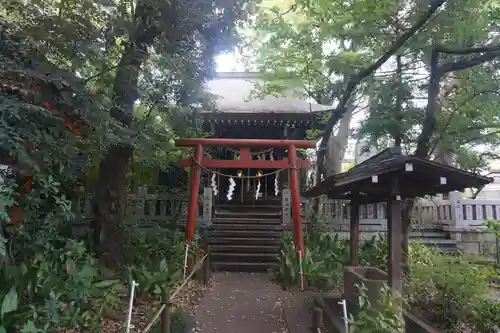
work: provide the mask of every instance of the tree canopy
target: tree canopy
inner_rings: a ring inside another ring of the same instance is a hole
[[[453,163],[470,170],[484,170],[486,160],[494,157],[498,141],[498,98],[495,87],[498,83],[497,52],[498,9],[492,1],[429,1],[426,7],[422,1],[403,2],[399,1],[269,1],[261,2],[248,37],[257,67],[265,73],[268,83],[259,88],[261,93],[282,92],[287,85],[302,86],[305,95],[320,103],[336,107],[325,122],[329,124],[323,133],[315,133],[334,143],[339,135],[363,139],[380,148],[400,144],[407,152],[437,159],[447,163]],[[330,137],[329,132],[348,113],[349,108],[354,108],[354,113],[364,114],[360,126],[346,131],[341,124],[337,134]],[[429,79],[436,56],[439,56],[439,73],[432,76],[438,81],[436,91]],[[341,159],[345,148],[338,147],[326,151]],[[398,43],[419,24],[423,23],[403,44]],[[392,54],[384,58],[392,48]]]

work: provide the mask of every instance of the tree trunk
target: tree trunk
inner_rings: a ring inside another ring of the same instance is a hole
[[[328,152],[327,157],[328,162],[327,165],[327,176],[333,175],[342,172],[342,165],[349,136],[350,125],[352,118],[354,106],[350,103],[346,108],[347,110],[342,119],[337,133],[335,136],[330,139]]]
[[[428,95],[426,111],[422,131],[418,139],[415,155],[416,157],[427,158],[430,140],[434,132],[436,125],[436,113],[438,108],[439,84],[442,74],[439,67],[439,54],[436,52],[432,52],[430,67],[430,76],[428,90]],[[415,199],[406,200],[406,203],[402,213],[403,233],[403,240],[402,244],[403,250],[403,258],[405,266],[408,267],[409,251],[409,234],[411,226],[411,215],[416,203]]]
[[[129,163],[133,153],[133,147],[126,144],[112,145],[100,165],[99,178],[94,198],[96,210],[94,226],[94,246],[100,259],[109,267],[118,267],[125,262],[125,244],[126,236],[123,223],[127,198],[128,183],[126,179]],[[140,22],[137,27],[132,39],[123,52],[116,74],[113,93],[113,107],[110,115],[117,120],[125,127],[129,127],[133,121],[133,110],[134,104],[138,97],[137,88],[141,66],[147,59],[148,55],[147,48],[152,40],[152,35],[148,33],[148,27],[142,22],[147,22],[147,17],[152,14],[142,1],[136,8],[136,22]]]
[[[399,53],[396,57],[396,78],[398,86],[397,87],[395,106],[396,113],[395,117],[398,123],[398,126],[394,133],[392,134],[394,142],[394,146],[401,148],[402,141],[403,137],[403,128],[402,124],[403,118],[403,102],[404,96],[403,77],[402,70],[403,72],[402,57]]]
[[[126,174],[128,170],[129,163],[133,150],[132,146],[112,146],[105,158],[100,164],[99,177],[99,182],[95,196],[97,213],[94,228],[94,247],[100,259],[109,267],[119,267],[124,263],[125,257],[125,247],[126,233],[122,222],[125,217],[125,211],[127,200],[127,187]]]

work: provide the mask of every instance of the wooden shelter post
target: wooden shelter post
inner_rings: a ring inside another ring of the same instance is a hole
[[[394,291],[396,291],[401,294],[403,289],[402,274],[402,230],[401,207],[401,200],[399,195],[393,195],[393,197],[387,201],[387,212],[388,234],[388,282]]]
[[[351,199],[350,208],[350,242],[351,262],[351,266],[360,266],[360,246],[359,235],[360,237],[359,229],[360,225],[359,216],[359,203]]]
[[[303,242],[302,227],[301,210],[300,201],[299,182],[296,147],[293,143],[288,146],[288,160],[290,164],[290,179],[289,181],[290,185],[292,208],[292,214],[293,228],[294,238],[296,249],[300,251],[301,256],[303,256],[304,245]]]
[[[201,173],[201,168],[198,163],[202,161],[203,155],[203,144],[196,144],[194,159],[191,169],[191,178],[189,202],[187,216],[187,221],[185,233],[185,241],[193,241],[195,232],[197,213],[197,209],[199,192]]]

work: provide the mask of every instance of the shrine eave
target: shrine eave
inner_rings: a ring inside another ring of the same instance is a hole
[[[309,112],[305,113],[291,112],[235,112],[203,111],[198,114],[203,120],[209,123],[234,124],[246,124],[250,125],[255,124],[271,123],[276,125],[284,123],[306,124],[315,123],[320,123],[327,111]]]
[[[478,175],[449,166],[413,156],[400,155],[393,150],[386,150],[346,172],[329,177],[316,186],[302,194],[306,197],[315,197],[326,194],[329,198],[355,200],[366,203],[383,202],[393,197],[393,186],[397,183],[397,193],[402,199],[420,197],[427,195],[433,195],[472,187],[477,188],[492,182],[493,178]]]

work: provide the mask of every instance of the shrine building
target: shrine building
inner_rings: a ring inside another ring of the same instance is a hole
[[[219,73],[218,77],[207,85],[215,101],[215,109],[200,112],[198,116],[205,132],[211,133],[209,138],[176,140],[176,145],[180,147],[191,147],[191,155],[181,161],[180,167],[191,167],[190,198],[186,230],[186,240],[190,241],[194,236],[197,211],[197,204],[206,206],[207,194],[211,199],[210,212],[204,212],[204,219],[208,220],[209,246],[214,270],[238,270],[257,271],[270,269],[276,261],[283,230],[293,229],[294,242],[299,255],[303,254],[302,223],[300,193],[304,188],[311,165],[307,155],[316,147],[316,141],[307,140],[307,131],[322,126],[322,119],[332,107],[309,102],[296,96],[297,92],[289,92],[290,97],[267,96],[262,99],[249,99],[258,76],[253,73]],[[289,212],[284,212],[282,207],[289,207]]]

